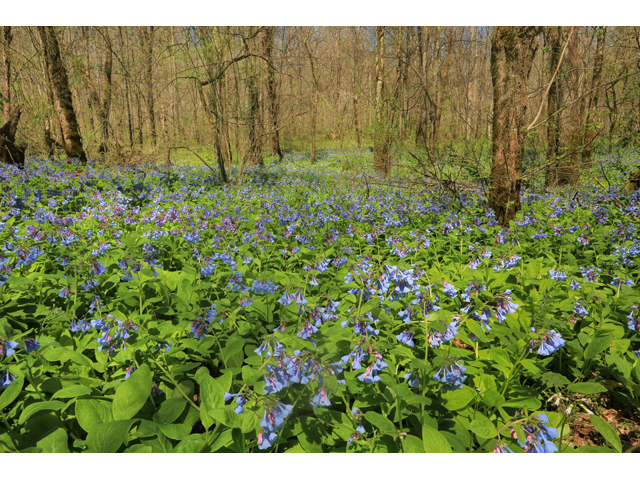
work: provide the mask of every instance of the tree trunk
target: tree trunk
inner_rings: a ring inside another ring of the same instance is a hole
[[[307,37],[304,42],[305,48],[310,64],[312,89],[311,102],[312,102],[311,109],[311,164],[314,165],[316,160],[316,132],[317,128],[318,94],[318,82],[313,54],[313,53],[309,44],[309,40]]]
[[[557,167],[556,163],[559,155],[560,137],[560,113],[554,113],[559,111],[561,94],[561,84],[558,80],[557,76],[553,78],[554,74],[557,70],[560,59],[562,46],[562,27],[556,26],[552,26],[547,29],[545,37],[545,48],[550,49],[550,57],[548,73],[550,79],[554,78],[549,88],[547,100],[547,114],[549,118],[547,125],[547,140],[548,144],[547,155],[548,164],[545,177],[545,187],[555,186],[557,182]]]
[[[22,168],[25,160],[25,145],[15,145],[15,138],[21,113],[19,104],[12,109],[9,119],[0,129],[0,162],[7,164],[11,164],[16,165]]]
[[[278,103],[276,91],[275,68],[273,64],[273,42],[276,31],[276,27],[267,27],[263,39],[263,47],[265,58],[267,62],[265,73],[268,99],[267,105],[268,107],[268,113],[273,130],[270,135],[271,141],[271,151],[272,155],[277,155],[281,160],[283,156],[280,146],[278,124]]]
[[[247,122],[248,128],[249,145],[245,160],[251,165],[264,165],[259,137],[259,114],[260,110],[258,82],[255,61],[251,57],[247,62],[247,86],[249,113]],[[245,53],[249,55],[250,51],[249,43],[254,41],[255,38],[243,38],[245,47]],[[253,37],[255,34],[254,27],[249,27],[249,37]]]
[[[598,100],[599,93],[597,89],[602,80],[604,57],[604,50],[607,27],[601,26],[597,28],[597,41],[596,52],[594,62],[594,75],[593,75],[590,89],[592,92],[589,100],[588,111],[585,123],[585,142],[583,154],[583,161],[586,168],[592,167],[592,155],[596,133],[596,127],[592,123],[597,112]]]
[[[84,164],[87,159],[82,143],[82,139],[73,105],[72,98],[68,83],[67,73],[61,58],[59,47],[54,27],[37,27],[38,31],[43,43],[44,56],[56,108],[60,122],[63,136],[63,145],[68,159],[76,158]]]
[[[576,27],[571,30],[568,42],[568,56],[567,61],[569,68],[569,88],[570,96],[569,100],[573,102],[568,108],[567,149],[564,160],[558,165],[557,180],[558,185],[562,186],[575,184],[579,178],[580,174],[580,150],[582,142],[582,134],[584,131],[581,124],[579,94],[579,55],[578,28]]]
[[[108,149],[109,131],[109,116],[111,104],[112,90],[112,66],[113,54],[111,40],[109,34],[108,26],[101,29],[105,43],[105,61],[103,75],[103,96],[102,103],[100,107],[100,117],[102,133],[102,141],[98,150],[105,153]]]
[[[147,109],[150,126],[150,134],[153,146],[157,146],[157,139],[155,119],[155,113],[153,89],[153,79],[152,75],[153,61],[153,40],[154,26],[143,27],[143,40],[145,53],[146,75],[146,91]]]
[[[386,131],[388,127],[387,111],[385,99],[384,82],[384,64],[385,42],[385,27],[376,26],[375,67],[376,82],[375,97],[375,110],[374,147],[374,168],[383,174],[388,175],[390,168],[390,148],[387,142],[387,136]]]
[[[524,152],[525,128],[529,75],[538,45],[539,27],[496,27],[491,40],[491,72],[493,88],[493,121],[491,182],[489,196],[489,205],[495,213],[497,221],[505,226],[513,219],[521,207],[520,201],[521,171]]]
[[[2,88],[2,94],[4,98],[3,111],[3,117],[5,123],[11,120],[11,64],[9,52],[11,42],[13,38],[11,31],[11,26],[3,26],[3,34],[4,40],[2,46],[4,69],[4,76]]]

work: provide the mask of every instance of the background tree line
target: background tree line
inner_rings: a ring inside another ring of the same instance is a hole
[[[496,73],[491,66],[500,27],[149,27],[2,27],[1,101],[4,121],[12,124],[15,145],[21,145],[26,155],[67,155],[82,159],[126,158],[138,155],[164,156],[170,148],[208,149],[226,179],[225,169],[233,162],[244,165],[260,164],[265,156],[282,155],[283,149],[310,150],[313,163],[318,147],[374,147],[374,166],[383,173],[389,173],[399,150],[419,147],[433,159],[443,151],[465,156],[491,150],[495,133]],[[524,92],[519,104],[509,107],[512,116],[519,111],[518,127],[528,147],[546,156],[546,185],[575,183],[582,164],[589,164],[594,148],[634,147],[640,143],[640,27],[530,27],[527,59],[518,57],[521,79],[504,84],[508,101],[516,90]],[[507,38],[501,62],[515,61]]]

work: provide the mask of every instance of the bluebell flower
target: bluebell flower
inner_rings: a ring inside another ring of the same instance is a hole
[[[403,375],[410,387],[417,388],[421,387],[420,386],[420,377],[418,372],[412,372]]]
[[[538,347],[537,353],[543,356],[547,356],[553,353],[566,344],[561,335],[554,330],[550,330],[547,332],[543,331],[538,333],[540,339],[532,339],[530,343],[531,346],[530,351],[531,353],[533,348]],[[536,332],[535,328],[531,327],[531,332]]]
[[[443,294],[449,298],[452,299],[456,297],[458,293],[458,291],[453,285],[453,284],[445,282],[441,282],[443,283]]]
[[[39,342],[32,338],[30,339],[26,339],[25,342],[25,351],[28,353],[38,350],[41,346]]]
[[[570,284],[570,288],[574,291],[578,290],[582,288],[580,284],[576,280],[572,280]]]
[[[586,310],[582,304],[582,301],[578,300],[577,300],[573,310],[576,315],[586,316],[588,315],[588,311]]]
[[[552,269],[553,270],[549,270],[549,273],[552,279],[559,281],[566,280],[568,277],[564,271]]]
[[[293,297],[286,292],[285,292],[281,298],[276,301],[280,303],[286,307],[292,304],[294,299]]]
[[[411,347],[415,346],[414,345],[413,336],[413,332],[410,332],[405,330],[400,334],[396,336],[396,338],[399,342]]]
[[[13,375],[8,371],[7,371],[1,376],[0,377],[0,389],[4,389],[10,386],[13,381],[15,380],[15,376]]]
[[[318,393],[311,399],[310,403],[312,407],[324,406],[325,407],[331,406],[331,403],[328,398],[326,387],[322,386],[318,391]]]
[[[640,305],[632,305],[630,314],[626,318],[628,322],[628,328],[636,331],[640,331]]]
[[[168,353],[170,350],[172,346],[172,344],[168,343],[157,343],[154,347],[155,350],[159,350],[161,349]]]
[[[15,353],[15,349],[18,345],[18,342],[7,340],[0,340],[0,355],[6,355],[7,358]]]
[[[467,377],[464,373],[466,372],[466,368],[462,365],[462,361],[460,360],[450,358],[450,359],[445,360],[444,366],[431,378],[446,385],[443,388],[444,391],[451,390],[460,389]]]

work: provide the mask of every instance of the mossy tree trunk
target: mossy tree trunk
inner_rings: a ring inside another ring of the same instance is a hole
[[[493,88],[493,113],[491,185],[489,195],[489,205],[495,213],[497,221],[503,225],[507,225],[521,208],[520,196],[522,160],[524,155],[525,127],[528,93],[528,79],[539,42],[540,27],[508,27],[496,27],[491,40],[491,72]]]

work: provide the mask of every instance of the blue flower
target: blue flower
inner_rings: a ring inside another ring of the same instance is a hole
[[[18,345],[18,342],[7,340],[0,340],[0,355],[5,355],[8,357],[14,354],[15,353],[15,349]]]
[[[34,339],[26,339],[25,342],[25,349],[27,353],[38,350],[41,346],[39,342]]]
[[[543,331],[538,333],[540,339],[532,339],[530,344],[531,344],[530,352],[532,352],[532,348],[538,347],[537,353],[543,356],[547,356],[553,353],[566,344],[561,335],[554,330],[550,330],[547,332]],[[536,332],[535,328],[531,327],[531,332]]]
[[[10,372],[6,371],[0,378],[0,389],[4,389],[10,386],[11,384],[15,379],[15,378]]]
[[[560,270],[559,271],[553,269],[548,271],[552,279],[559,281],[566,280],[568,277],[564,271]]]
[[[447,359],[444,365],[432,378],[437,381],[445,384],[443,391],[459,389],[462,388],[463,382],[468,376],[464,375],[466,368],[462,365],[462,361],[458,361],[457,359]]]
[[[323,406],[327,407],[332,405],[328,398],[326,388],[324,386],[319,389],[317,394],[312,398],[310,402],[313,407]]]
[[[413,332],[410,332],[405,330],[400,334],[396,336],[397,340],[402,343],[407,345],[408,346],[412,347],[414,346],[413,337]]]

